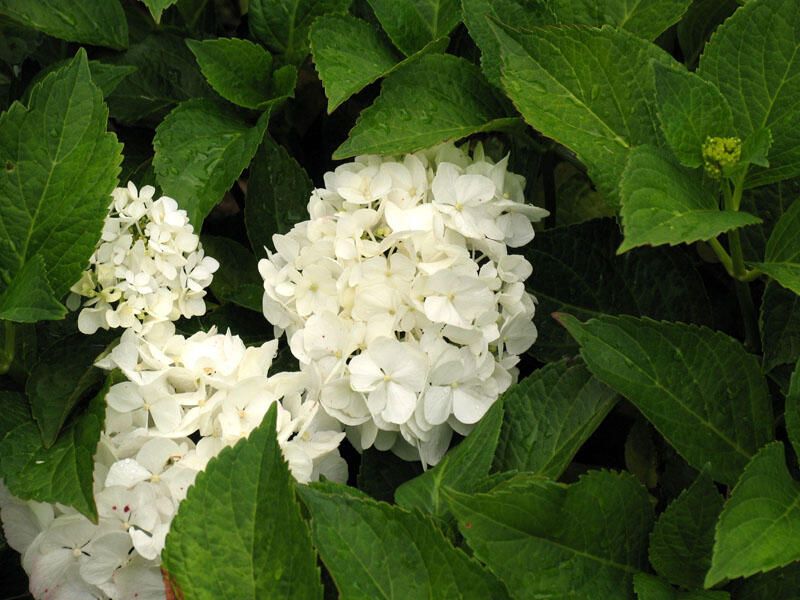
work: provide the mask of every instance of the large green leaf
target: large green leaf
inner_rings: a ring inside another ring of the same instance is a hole
[[[78,2],[71,0],[0,0],[0,13],[33,28],[55,37],[69,41],[121,49],[128,45],[128,26],[122,6],[117,1],[97,0],[82,0]]]
[[[253,109],[264,109],[272,99],[293,95],[295,72],[293,67],[285,67],[286,72],[280,71],[272,72],[272,56],[260,46],[248,40],[236,38],[220,38],[206,41],[186,40],[187,45],[196,58],[201,70],[209,83],[221,96],[238,105]]]
[[[625,234],[625,238],[619,249],[620,253],[641,245],[653,245],[687,243],[714,238],[718,234],[747,225],[760,223],[761,219],[743,211],[720,210],[718,204],[718,194],[710,180],[699,170],[692,170],[680,165],[664,151],[652,146],[645,145],[632,149],[620,183],[621,215]]]
[[[66,307],[61,304],[55,296],[47,277],[45,264],[41,255],[35,254],[21,268],[6,288],[0,295],[0,320],[32,323],[41,320],[56,320],[64,318],[67,313]]]
[[[388,599],[407,600],[441,598],[486,599],[505,599],[509,597],[502,584],[476,561],[452,546],[432,522],[417,511],[409,511],[365,498],[358,490],[330,484],[323,486],[298,486],[298,492],[311,513],[312,536],[322,559],[333,578],[343,600],[366,599]]]
[[[535,273],[525,284],[539,301],[535,321],[540,336],[528,352],[544,363],[575,354],[579,348],[571,336],[550,316],[552,312],[565,311],[583,319],[604,314],[632,314],[667,320],[678,320],[713,325],[713,312],[702,278],[695,267],[690,253],[683,247],[642,247],[621,255],[614,253],[622,240],[617,224],[613,220],[603,219],[540,232],[524,250],[525,256],[534,265]]]
[[[702,471],[696,481],[676,498],[659,517],[650,536],[649,554],[651,563],[658,574],[673,584],[689,589],[702,587],[705,575],[710,566],[714,539],[714,528],[723,507],[723,499],[708,474]]]
[[[380,95],[373,104],[363,112],[346,140],[333,154],[333,158],[344,158],[367,153],[388,154],[409,152],[432,146],[445,140],[456,140],[471,134],[501,128],[509,124],[507,108],[504,100],[486,81],[478,68],[464,59],[450,55],[426,55],[398,69],[383,81]]]
[[[444,517],[449,512],[441,492],[445,487],[460,491],[470,491],[471,486],[487,475],[491,467],[503,420],[503,402],[498,399],[481,419],[473,431],[455,448],[447,453],[443,459],[432,469],[399,486],[395,492],[395,500],[398,505],[408,508],[417,507],[427,513],[437,517]]]
[[[0,254],[0,268],[11,278],[37,253],[44,260],[46,275],[56,298],[63,296],[85,268],[99,238],[121,162],[121,146],[113,134],[106,132],[107,110],[100,91],[91,81],[86,53],[82,48],[69,65],[50,75],[34,88],[27,108],[16,101],[0,118],[0,164],[6,167],[0,169],[0,234],[6,247]]]
[[[693,72],[669,69],[654,63],[657,107],[659,119],[668,144],[681,164],[688,167],[697,167],[703,164],[702,146],[708,137],[730,137],[735,135],[731,110],[727,102],[714,84],[704,80]]]
[[[598,27],[608,24],[628,31],[648,40],[654,40],[669,27],[679,20],[690,4],[690,0],[553,0],[550,5],[562,24],[580,24]]]
[[[747,466],[727,502],[717,524],[712,564],[705,578],[706,587],[712,587],[725,580],[750,575],[783,566],[800,559],[800,537],[795,534],[800,527],[800,484],[791,477],[785,463],[783,443],[774,441],[761,449]]]
[[[392,41],[406,56],[410,56],[420,50],[432,41],[448,35],[461,20],[461,6],[459,0],[367,0],[384,30]]]
[[[679,591],[673,588],[667,583],[654,576],[644,573],[636,573],[633,579],[634,588],[638,600],[728,600],[730,596],[729,592],[721,591],[698,590],[686,591]]]
[[[177,200],[181,208],[185,209],[194,228],[198,232],[204,219],[249,164],[259,145],[268,124],[270,111],[263,113],[255,125],[251,125],[223,107],[204,99],[193,99],[182,103],[168,115],[157,129],[153,144],[155,152],[153,163],[158,182],[165,194]]]
[[[274,54],[283,54],[283,63],[301,63],[309,53],[308,35],[311,24],[317,17],[327,14],[345,14],[353,0],[250,0],[248,18],[250,32],[255,39],[263,44]]]
[[[519,600],[550,598],[554,600],[628,600],[632,595],[632,575],[645,568],[647,535],[652,524],[653,511],[646,491],[632,475],[603,471],[591,471],[568,488],[542,478],[522,477],[517,485],[511,482],[490,493],[471,495],[447,491],[447,498],[460,530],[477,557],[502,579]]]
[[[800,199],[797,199],[786,211],[777,222],[767,242],[764,262],[749,263],[763,271],[783,286],[791,290],[796,294],[800,294],[800,234]]]
[[[105,379],[105,372],[93,366],[95,359],[105,350],[114,335],[101,331],[98,335],[88,336],[78,333],[63,338],[39,353],[38,362],[33,366],[26,383],[26,393],[29,399],[32,414],[40,429],[42,442],[45,448],[49,448],[55,441],[68,416],[76,404],[87,392]]]
[[[557,19],[551,8],[545,0],[462,0],[464,22],[470,35],[481,50],[481,67],[488,80],[497,87],[502,88],[501,75],[502,60],[499,42],[490,25],[492,21],[510,24],[520,30],[529,30],[534,27],[557,24]]]
[[[762,365],[765,372],[769,372],[777,366],[789,363],[794,363],[800,356],[800,295],[780,286],[777,282],[771,281],[766,284],[762,298],[759,320],[762,346],[764,352]]]
[[[709,474],[716,480],[732,485],[757,449],[773,438],[771,407],[765,382],[755,356],[748,354],[740,343],[724,334],[694,325],[654,321],[646,318],[604,316],[581,323],[571,315],[561,314],[559,319],[581,346],[581,353],[589,368],[597,377],[631,400],[677,451],[694,467],[701,468],[709,461]]]
[[[176,597],[202,599],[323,598],[320,574],[307,526],[302,517],[293,488],[293,481],[275,434],[277,407],[273,402],[262,423],[245,440],[241,440],[232,448],[224,448],[197,477],[171,524],[162,555],[163,566],[172,582],[182,592]]]
[[[769,168],[754,168],[747,175],[747,185],[756,186],[785,179],[800,173],[800,112],[798,106],[800,95],[800,4],[793,0],[753,0],[737,10],[715,33],[703,52],[697,72],[700,76],[716,85],[730,104],[738,137],[745,139],[752,133],[763,128],[771,130],[773,141],[769,156]]]
[[[662,140],[654,103],[655,87],[652,78],[644,76],[653,61],[666,67],[676,69],[680,66],[660,48],[627,32],[607,27],[596,29],[583,27],[535,29],[523,34],[493,25],[500,43],[503,60],[503,83],[505,90],[527,122],[539,131],[571,148],[585,164],[598,189],[613,206],[617,204],[617,185],[624,169],[627,154],[632,147],[643,144],[659,144]]]
[[[328,113],[330,113],[349,97],[385,74],[401,61],[402,57],[384,41],[379,30],[371,24],[348,15],[329,15],[318,18],[312,25],[309,36],[311,49],[316,69],[323,84],[328,101]]]
[[[201,240],[205,254],[213,257],[220,263],[220,267],[215,274],[209,287],[216,298],[221,302],[232,302],[261,314],[264,289],[263,280],[258,273],[257,259],[250,250],[229,237],[202,235]]]
[[[142,119],[150,119],[155,127],[171,107],[184,100],[196,97],[215,97],[216,95],[207,83],[198,66],[194,56],[190,51],[181,37],[156,30],[117,58],[117,64],[136,67],[136,71],[125,79],[108,98],[109,108],[112,116],[126,122],[133,122]]]
[[[305,171],[290,154],[267,134],[264,138],[254,158],[249,177],[245,206],[245,223],[250,244],[258,257],[265,257],[265,247],[273,248],[272,237],[276,233],[285,235],[295,224],[308,219],[307,206],[311,192],[314,188],[313,183]]]
[[[6,433],[0,441],[0,474],[11,492],[21,498],[72,506],[92,520],[97,522],[97,511],[93,495],[93,457],[104,425],[106,404],[105,397],[111,383],[110,375],[103,388],[90,403],[87,410],[72,422],[48,450],[43,447],[39,428],[32,418],[27,419]]]
[[[439,53],[445,50],[449,40],[445,37],[430,42],[417,53],[406,59],[390,46],[376,26],[348,15],[328,15],[315,20],[309,35],[315,66],[323,83],[328,101],[328,114],[351,96],[369,84],[427,53]]]
[[[503,396],[505,415],[493,466],[497,471],[512,470],[532,472],[556,480],[563,472],[579,449],[602,421],[617,400],[617,394],[594,377],[582,363],[565,359],[538,370],[508,390]]]
[[[89,60],[88,62],[92,81],[100,88],[103,93],[104,98],[108,97],[119,85],[125,78],[137,70],[136,67],[129,65],[119,65],[106,63],[96,60]],[[48,65],[37,73],[32,79],[20,100],[23,104],[28,102],[33,88],[49,74],[69,64],[70,59],[65,59]]]

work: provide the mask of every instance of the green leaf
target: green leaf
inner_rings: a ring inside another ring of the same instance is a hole
[[[794,449],[797,456],[800,457],[800,360],[798,360],[791,377],[788,391],[785,402],[785,421],[788,437]]]
[[[637,595],[638,600],[728,600],[730,596],[729,592],[721,591],[696,590],[690,591],[679,591],[674,589],[667,583],[654,576],[644,573],[636,573],[633,578],[634,589]]]
[[[18,392],[9,390],[0,390],[0,406],[2,406],[2,410],[0,410],[0,441],[10,431],[18,426],[30,421],[31,417],[27,400],[24,395]]]
[[[283,54],[283,63],[301,63],[309,53],[308,36],[310,27],[315,18],[328,14],[345,14],[353,0],[250,0],[248,18],[250,31],[253,37],[264,45],[274,54]]]
[[[198,66],[194,56],[189,50],[183,38],[164,32],[153,32],[117,58],[116,64],[134,66],[137,70],[123,81],[108,98],[111,115],[125,122],[132,122],[147,118],[151,119],[153,128],[158,124],[171,107],[184,100],[196,97],[217,97],[207,83]]]
[[[746,185],[755,186],[782,180],[800,173],[800,113],[797,109],[797,100],[800,94],[800,5],[795,0],[757,0],[749,3],[736,11],[714,34],[703,52],[697,72],[700,76],[716,85],[728,101],[733,111],[734,124],[741,139],[745,139],[756,130],[768,128],[774,137],[769,156],[770,168],[754,168],[748,172]]]
[[[763,259],[768,239],[776,223],[791,205],[800,195],[800,178],[795,178],[756,188],[746,189],[743,194],[741,208],[763,219],[761,227],[746,227],[741,232],[743,252],[746,261],[757,261]]]
[[[773,281],[769,281],[765,287],[760,310],[759,322],[762,346],[764,353],[762,367],[765,373],[780,365],[796,362],[800,356],[800,296]]]
[[[156,24],[160,24],[161,15],[163,11],[178,1],[179,0],[142,0],[150,12]]]
[[[723,507],[723,499],[708,474],[703,470],[694,483],[676,498],[659,517],[650,536],[649,554],[651,563],[658,574],[671,583],[688,589],[695,588],[702,588],[705,575],[710,566],[714,539],[714,528]]]
[[[503,82],[505,90],[527,122],[543,134],[569,147],[588,168],[590,177],[612,206],[618,205],[617,188],[630,148],[642,144],[660,143],[662,139],[654,105],[655,85],[651,78],[641,76],[650,70],[652,61],[672,69],[680,68],[677,62],[655,45],[624,31],[611,28],[547,28],[518,33],[492,25],[500,43],[504,63]]]
[[[32,323],[41,320],[54,320],[63,319],[67,313],[67,309],[56,298],[47,278],[44,261],[40,255],[36,254],[28,260],[7,287],[0,295],[0,320]]]
[[[364,111],[344,143],[334,152],[333,157],[339,159],[366,153],[387,154],[409,152],[430,147],[445,140],[456,140],[474,133],[493,130],[507,126],[511,120],[506,118],[507,111],[503,100],[486,81],[478,68],[464,59],[450,55],[427,55],[396,70],[382,82],[381,94],[371,106]]]
[[[508,470],[527,471],[556,480],[561,475],[579,449],[606,416],[618,399],[616,393],[593,377],[584,364],[565,359],[556,363],[550,363],[512,387],[503,395],[505,414],[494,461],[494,469],[498,471]]]
[[[199,231],[204,219],[249,164],[259,145],[268,124],[270,111],[263,113],[255,125],[250,125],[228,110],[205,99],[193,99],[182,103],[171,112],[157,128],[153,144],[155,152],[153,163],[158,182],[165,194],[177,200],[181,208],[185,209],[195,230]]]
[[[592,372],[631,401],[690,465],[700,469],[710,461],[709,473],[715,480],[732,485],[757,449],[773,438],[771,408],[766,385],[755,356],[748,354],[740,343],[724,334],[691,324],[658,322],[645,318],[603,316],[581,323],[569,314],[560,314],[559,319],[581,346],[581,354]]]
[[[761,449],[746,467],[726,504],[717,524],[712,565],[705,578],[705,587],[712,587],[725,580],[743,577],[783,566],[800,559],[800,539],[795,533],[800,526],[800,485],[790,475],[785,464],[783,443],[774,441]]]
[[[631,151],[620,183],[621,215],[626,237],[617,252],[621,253],[644,244],[653,245],[687,243],[714,238],[718,234],[747,225],[760,223],[761,219],[745,212],[719,209],[717,195],[710,180],[699,170],[691,170],[678,164],[662,150],[648,145],[635,148]]]
[[[735,600],[800,600],[800,562],[795,562],[788,566],[780,569],[774,569],[766,573],[753,576],[743,580],[737,580],[731,587]]]
[[[679,20],[691,3],[691,0],[649,0],[645,2],[638,0],[553,0],[550,5],[562,24],[579,24],[600,27],[607,24],[624,29],[642,38],[653,41],[663,32]]]
[[[307,527],[302,518],[293,488],[293,480],[276,439],[276,403],[272,403],[262,423],[245,440],[241,440],[232,448],[224,448],[197,477],[172,522],[161,557],[169,576],[182,592],[178,597],[201,599],[322,598],[319,570]]]
[[[26,393],[30,402],[32,414],[39,427],[44,448],[52,446],[68,416],[79,400],[89,391],[105,379],[106,373],[93,365],[96,358],[105,350],[114,335],[102,332],[98,335],[88,336],[78,333],[63,338],[39,353],[39,359],[32,369],[26,383]]]
[[[653,511],[646,491],[632,475],[601,471],[591,471],[568,487],[531,476],[516,485],[510,483],[491,493],[471,495],[448,491],[446,495],[461,532],[476,556],[501,578],[519,600],[542,598],[585,600],[627,600],[632,596],[631,581],[633,574],[645,568],[647,535],[652,524]]]
[[[210,84],[221,96],[238,105],[253,109],[263,109],[274,97],[288,95],[293,91],[294,85],[288,90],[276,90],[271,76],[273,63],[271,55],[260,46],[248,40],[236,38],[221,38],[202,42],[187,39],[186,43],[196,58],[202,72]]]
[[[556,25],[558,21],[549,4],[544,0],[462,0],[464,22],[472,38],[481,50],[481,67],[488,80],[497,87],[502,89],[501,74],[502,60],[499,42],[490,25],[492,21],[513,25],[517,30],[529,30],[547,25]]]
[[[14,65],[21,64],[26,58],[34,53],[42,41],[43,36],[38,32],[23,26],[5,17],[0,16],[0,60],[10,65]]]
[[[266,134],[253,160],[248,183],[244,214],[247,233],[251,246],[258,257],[266,256],[264,247],[273,248],[272,237],[275,233],[286,234],[295,224],[308,219],[307,204],[314,185],[305,171],[287,151]]]
[[[725,99],[713,83],[708,82],[691,72],[666,68],[656,63],[653,67],[655,75],[656,98],[660,123],[668,144],[681,164],[688,167],[697,167],[703,165],[702,146],[708,137],[731,137],[735,135],[731,110]]]
[[[328,101],[327,110],[329,114],[348,98],[370,83],[381,77],[402,60],[401,56],[385,42],[379,30],[371,24],[348,15],[329,15],[318,18],[312,25],[309,36],[311,50],[316,69],[323,84]]]
[[[507,599],[508,595],[504,587],[476,561],[452,546],[432,522],[417,511],[409,511],[355,495],[345,486],[298,486],[298,492],[311,513],[312,536],[322,559],[334,580],[343,600],[366,599],[390,599],[407,600],[436,598],[493,599]]]
[[[117,2],[102,0],[82,0],[78,3],[71,0],[40,0],[33,2],[26,0],[0,0],[0,13],[33,28],[55,37],[69,41],[121,49],[128,46],[128,26],[122,6]]]
[[[783,286],[791,290],[796,294],[800,294],[800,238],[797,234],[800,229],[800,200],[795,200],[777,222],[767,242],[764,262],[749,264],[761,270],[774,279]]]
[[[120,84],[125,78],[137,70],[136,67],[128,65],[118,65],[106,63],[96,60],[88,60],[92,82],[102,90],[104,98],[110,95]],[[49,65],[41,70],[35,75],[26,89],[20,101],[24,103],[28,103],[33,88],[49,74],[69,64],[70,59],[66,59]]]
[[[418,507],[423,511],[436,517],[444,518],[448,513],[448,508],[441,493],[445,487],[460,491],[469,491],[474,484],[489,473],[503,420],[503,402],[499,399],[491,407],[468,436],[453,449],[433,468],[398,487],[395,493],[395,500],[397,504],[406,508]]]
[[[93,457],[105,420],[105,396],[111,383],[110,375],[103,388],[90,403],[87,410],[73,421],[49,450],[43,447],[39,429],[32,417],[12,429],[0,440],[0,474],[12,494],[21,498],[72,506],[93,521],[97,523],[97,511],[93,495]]]
[[[702,278],[694,266],[692,255],[685,247],[643,247],[619,256],[615,252],[621,241],[618,225],[613,220],[604,219],[538,232],[531,243],[524,248],[524,255],[534,266],[537,273],[526,282],[528,288],[539,300],[535,320],[540,336],[528,352],[544,363],[576,354],[579,348],[568,332],[549,316],[554,312],[565,311],[583,319],[604,314],[628,314],[666,320],[682,320],[714,326],[714,315]]]
[[[432,41],[448,35],[461,20],[461,8],[459,0],[367,0],[370,6],[394,45],[407,56],[411,56]]]
[[[227,237],[203,235],[201,241],[205,254],[213,257],[220,263],[220,267],[214,275],[210,288],[216,298],[222,302],[232,302],[261,314],[264,289],[263,279],[259,276],[257,260],[252,252],[241,244]]]
[[[5,165],[0,171],[0,231],[9,248],[0,253],[0,266],[11,278],[36,254],[40,255],[46,267],[46,275],[56,298],[61,298],[78,279],[85,268],[99,238],[121,162],[121,147],[113,133],[106,132],[107,112],[100,90],[92,83],[85,51],[81,48],[69,65],[50,75],[34,88],[28,108],[16,102],[0,118],[0,165]]]
[[[443,53],[450,41],[445,37],[430,42],[417,53],[404,60],[402,56],[387,44],[378,28],[371,24],[347,15],[327,15],[317,19],[312,26],[309,36],[315,65],[328,97],[328,113],[333,112],[340,104],[372,82],[380,78],[428,53]]]

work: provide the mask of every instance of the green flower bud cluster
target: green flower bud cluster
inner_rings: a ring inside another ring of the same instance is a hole
[[[706,173],[713,179],[719,179],[731,166],[736,165],[739,161],[741,156],[742,142],[740,138],[736,137],[707,137],[702,146],[702,154]]]

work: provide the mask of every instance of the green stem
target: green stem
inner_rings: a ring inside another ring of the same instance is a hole
[[[14,359],[15,353],[15,346],[16,342],[15,335],[16,331],[13,321],[4,321],[5,326],[4,347],[3,351],[0,355],[0,374],[3,374],[7,373]]]
[[[733,277],[733,267],[731,258],[717,238],[708,239],[708,243],[728,273]]]
[[[760,341],[758,333],[756,310],[753,302],[749,285],[746,281],[736,280],[734,282],[737,298],[739,302],[744,326],[745,340],[744,344],[747,350],[756,353],[760,352]]]
[[[745,333],[745,345],[748,350],[755,352],[759,350],[759,339],[756,313],[748,281],[758,276],[757,270],[748,271],[745,266],[739,229],[733,229],[727,233],[732,266],[732,274],[735,280],[734,285],[742,316]],[[723,182],[723,193],[726,210],[739,211],[744,187],[744,182],[747,170],[746,168],[741,174],[736,183],[732,195],[729,183]]]

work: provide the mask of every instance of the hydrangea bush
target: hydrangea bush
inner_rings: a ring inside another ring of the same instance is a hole
[[[794,0],[650,0],[646,2],[567,0],[215,0],[0,0],[0,599],[502,598],[778,600],[799,598],[800,312],[800,5]]]

